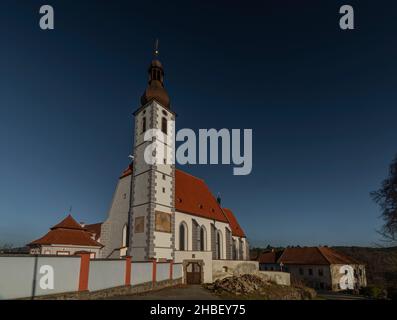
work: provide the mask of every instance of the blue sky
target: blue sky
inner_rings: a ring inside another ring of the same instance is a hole
[[[133,115],[145,86],[154,38],[160,38],[160,56],[166,72],[166,87],[172,99],[172,108],[178,113],[177,128],[249,128],[253,129],[253,173],[248,176],[233,177],[231,166],[193,166],[181,168],[206,180],[214,194],[221,193],[224,205],[233,210],[252,243],[259,245],[371,245],[379,240],[375,230],[380,227],[379,210],[369,196],[387,175],[388,166],[397,152],[397,116],[395,18],[396,4],[389,2],[352,1],[356,14],[356,30],[347,32],[339,30],[339,1],[316,2],[272,1],[221,1],[210,4],[194,1],[190,3],[176,1],[171,3],[83,0],[78,5],[70,1],[46,1],[55,8],[55,31],[45,32],[38,27],[40,1],[5,1],[0,4],[0,34],[2,43],[0,56],[0,243],[24,244],[40,236],[65,216],[72,205],[75,218],[92,224],[106,218],[118,176],[128,164],[132,147]]]

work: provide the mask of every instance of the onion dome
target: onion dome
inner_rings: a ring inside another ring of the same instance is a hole
[[[141,98],[141,102],[142,106],[146,104],[152,100],[156,100],[158,102],[164,107],[170,109],[170,100],[169,96],[164,87],[164,71],[161,63],[158,59],[154,59],[151,63],[148,70],[149,76],[149,80],[148,85],[144,93]]]

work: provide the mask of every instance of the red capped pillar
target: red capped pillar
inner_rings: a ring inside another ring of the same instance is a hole
[[[131,256],[127,256],[125,257],[126,263],[125,282],[126,287],[127,286],[130,286],[131,284],[132,265],[131,260]]]
[[[80,266],[79,283],[79,291],[88,291],[89,272],[90,264],[90,253],[83,252],[78,254],[81,258]]]

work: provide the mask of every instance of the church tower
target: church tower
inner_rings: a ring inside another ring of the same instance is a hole
[[[164,70],[161,63],[157,58],[158,52],[156,47],[155,56],[149,67],[149,79],[147,87],[141,99],[141,105],[134,114],[135,118],[134,144],[129,217],[129,253],[134,261],[143,261],[151,259],[162,260],[170,260],[174,258],[175,241],[174,237],[175,209],[175,173],[174,156],[175,128],[174,124],[176,115],[171,109],[169,96],[164,87]],[[153,132],[153,128],[158,134],[148,139],[148,131]],[[147,159],[152,157],[156,157],[155,163]]]

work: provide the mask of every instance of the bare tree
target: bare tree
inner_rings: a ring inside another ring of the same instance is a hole
[[[397,243],[397,155],[391,164],[389,171],[389,176],[383,181],[380,189],[371,193],[371,195],[374,200],[380,207],[382,212],[380,217],[384,220],[384,224],[380,230],[378,231],[386,242]]]
[[[4,251],[9,250],[13,248],[13,245],[8,243],[2,243],[4,244],[0,244],[0,253]]]

